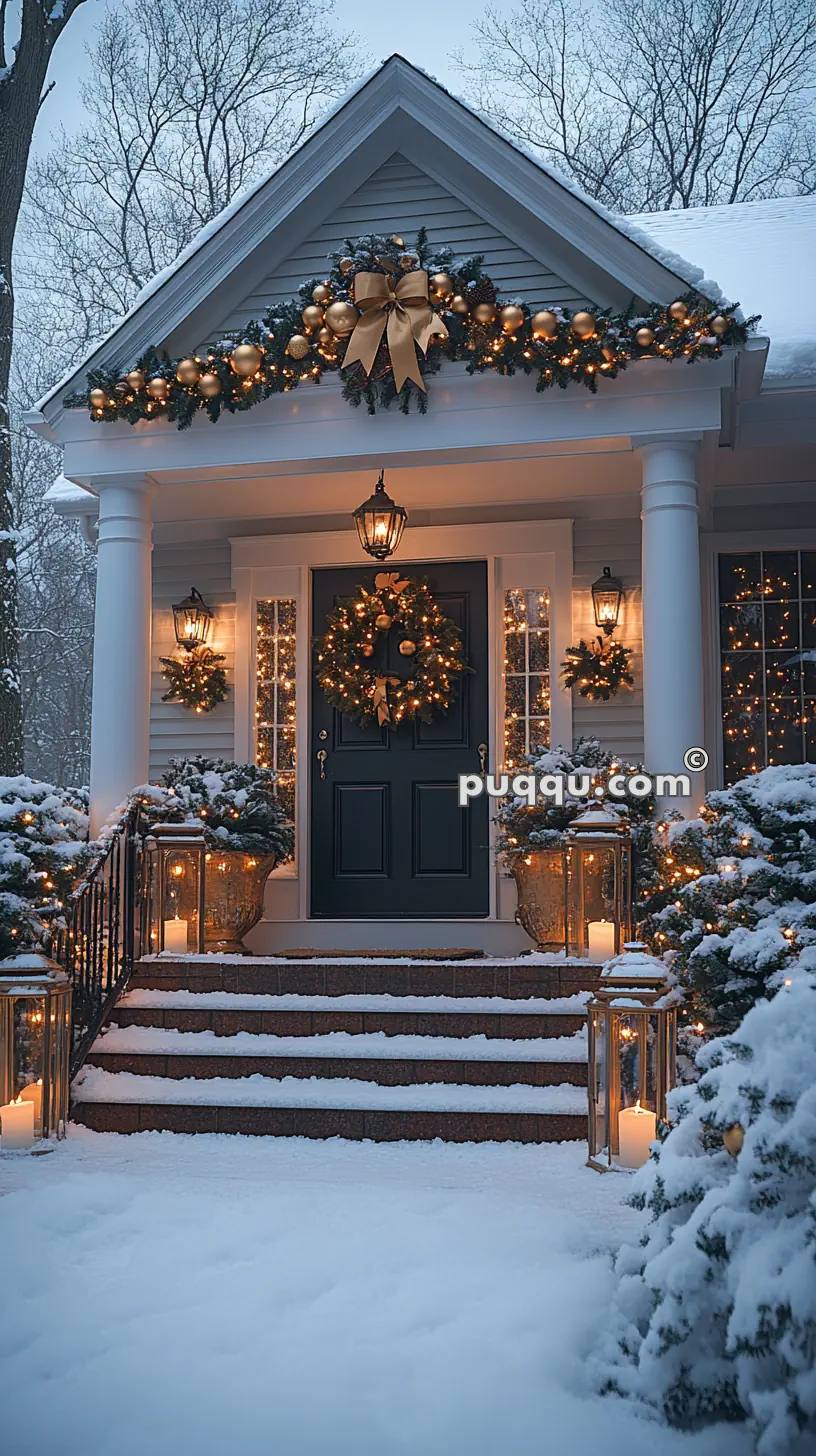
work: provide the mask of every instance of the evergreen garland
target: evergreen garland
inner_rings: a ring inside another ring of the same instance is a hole
[[[364,726],[374,716],[381,725],[398,727],[405,720],[431,721],[436,711],[447,711],[456,696],[461,673],[467,670],[463,657],[461,635],[456,624],[442,613],[423,580],[401,579],[398,572],[380,572],[371,591],[360,585],[357,596],[340,602],[327,616],[327,630],[316,646],[317,679],[330,705]],[[396,639],[397,653],[392,655],[389,648]]]
[[[715,307],[693,290],[666,307],[656,303],[639,313],[633,302],[623,315],[594,309],[572,314],[555,305],[532,315],[523,300],[500,300],[479,256],[456,261],[451,248],[430,249],[424,227],[410,251],[401,237],[371,234],[347,243],[332,257],[328,277],[305,281],[296,299],[271,306],[261,322],[249,321],[241,335],[211,344],[203,354],[178,360],[149,347],[129,370],[106,366],[88,372],[88,390],[65,398],[65,408],[90,408],[92,419],[108,423],[164,417],[184,430],[201,411],[214,423],[224,410],[233,413],[247,410],[269,396],[294,389],[304,381],[319,383],[325,372],[341,371],[344,398],[353,406],[365,404],[370,414],[395,402],[407,414],[413,401],[424,414],[428,395],[409,379],[397,393],[385,336],[368,375],[358,361],[345,370],[343,364],[350,333],[334,333],[321,318],[329,304],[353,304],[354,279],[359,272],[387,272],[398,278],[423,268],[431,278],[430,302],[447,327],[448,339],[432,338],[426,355],[416,349],[423,379],[437,372],[444,360],[467,360],[468,373],[535,374],[537,391],[578,381],[595,393],[599,379],[616,377],[630,362],[645,358],[694,360],[720,357],[724,347],[743,344],[759,316],[741,322],[734,317],[738,304]],[[440,291],[432,286],[435,277],[446,280]]]
[[[172,760],[159,783],[146,785],[135,790],[129,802],[138,803],[148,824],[200,822],[207,843],[214,849],[237,850],[250,854],[277,854],[279,864],[291,859],[294,851],[294,828],[287,817],[276,794],[276,774],[253,764],[241,764],[196,755]]]
[[[222,664],[227,660],[223,654],[216,653],[206,646],[200,646],[178,658],[160,658],[163,674],[169,685],[169,690],[162,696],[162,701],[178,701],[200,713],[210,712],[227,697],[228,690],[226,674]]]
[[[621,644],[611,642],[598,635],[597,644],[587,644],[582,638],[576,645],[569,648],[561,665],[564,684],[567,688],[577,687],[580,696],[593,701],[607,701],[624,686],[632,687],[634,680],[630,670],[631,650]]]

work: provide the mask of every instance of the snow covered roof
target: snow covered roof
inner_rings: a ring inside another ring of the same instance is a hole
[[[629,216],[626,220],[654,240],[656,245],[695,259],[708,277],[715,278],[729,301],[741,303],[745,314],[761,313],[761,332],[770,336],[771,344],[766,374],[777,380],[816,377],[816,344],[809,312],[801,303],[816,291],[816,195]]]
[[[61,472],[44,494],[43,499],[56,508],[59,514],[75,514],[67,508],[74,506],[77,514],[95,514],[98,508],[98,497],[66,478]]]

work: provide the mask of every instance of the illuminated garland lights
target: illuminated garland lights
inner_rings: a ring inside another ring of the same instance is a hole
[[[178,701],[199,713],[208,713],[226,699],[228,690],[226,674],[222,665],[226,660],[225,656],[214,652],[206,646],[201,646],[189,652],[182,658],[160,658],[163,674],[169,685],[168,693],[163,694],[162,701]]]
[[[737,304],[715,308],[694,290],[666,306],[654,303],[639,313],[633,303],[623,315],[595,309],[570,313],[555,305],[532,314],[523,300],[500,300],[480,256],[454,261],[452,248],[429,249],[424,227],[411,251],[400,236],[367,235],[333,256],[330,276],[303,283],[298,299],[271,306],[261,323],[250,321],[241,336],[210,346],[202,353],[175,360],[151,346],[128,371],[104,367],[88,373],[88,391],[66,397],[65,408],[89,408],[94,421],[109,422],[165,418],[184,430],[201,411],[214,423],[223,412],[245,411],[273,394],[290,391],[306,380],[318,384],[325,372],[342,371],[344,397],[355,407],[364,401],[371,413],[396,401],[406,414],[413,399],[423,414],[427,408],[426,390],[409,377],[397,391],[388,333],[384,331],[369,370],[359,360],[344,368],[344,358],[361,316],[353,296],[359,274],[388,276],[394,288],[414,275],[418,293],[427,274],[428,317],[444,324],[445,332],[425,340],[426,353],[410,338],[421,380],[438,371],[443,360],[467,360],[468,372],[535,373],[537,391],[578,381],[595,393],[599,378],[614,378],[631,363],[644,358],[679,359],[719,358],[725,347],[743,344],[759,315],[742,322],[734,317]]]
[[[459,628],[443,614],[423,581],[402,579],[395,573],[377,573],[373,593],[360,586],[358,596],[342,602],[327,616],[327,631],[317,644],[317,677],[330,705],[364,726],[373,716],[380,726],[398,727],[402,721],[416,719],[429,723],[436,711],[447,711],[457,695],[460,675],[466,671]],[[402,664],[398,667],[389,660],[389,647],[395,639]]]
[[[600,636],[591,645],[580,639],[577,645],[568,648],[561,666],[564,685],[569,688],[577,687],[579,695],[592,701],[607,701],[624,686],[631,687],[634,681],[630,668],[631,650],[621,644],[609,642]]]

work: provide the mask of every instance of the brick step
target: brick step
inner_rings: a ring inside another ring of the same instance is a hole
[[[337,996],[355,993],[460,997],[498,997],[509,999],[562,996],[598,989],[601,966],[585,961],[567,961],[530,956],[507,961],[486,959],[454,962],[383,961],[333,959],[297,961],[276,958],[195,956],[175,958],[164,955],[144,958],[137,964],[129,985],[134,988],[253,994],[288,994]]]
[[[133,989],[118,1002],[112,1017],[119,1027],[152,1026],[191,1032],[211,1031],[220,1036],[262,1032],[282,1036],[313,1036],[333,1033],[473,1037],[520,1039],[572,1036],[585,1025],[585,1012],[578,998],[514,1000],[491,997],[457,998],[437,997],[395,997],[386,995],[322,997],[258,995]]]
[[[102,1067],[110,1072],[124,1072],[177,1079],[192,1078],[210,1079],[222,1077],[239,1078],[260,1075],[276,1079],[285,1077],[365,1080],[388,1086],[426,1084],[436,1082],[452,1085],[485,1086],[509,1086],[516,1085],[545,1086],[569,1084],[586,1087],[587,1073],[586,1064],[567,1062],[502,1061],[498,1062],[387,1057],[383,1058],[280,1056],[237,1056],[112,1052],[91,1050],[86,1065]]]

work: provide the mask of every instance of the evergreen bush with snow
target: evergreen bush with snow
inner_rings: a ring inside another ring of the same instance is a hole
[[[292,859],[294,849],[294,826],[287,818],[275,791],[276,777],[273,772],[250,764],[240,764],[197,756],[172,759],[159,784],[144,785],[134,791],[132,799],[140,803],[148,824],[173,823],[196,820],[201,823],[207,842],[215,848],[239,850],[251,854],[276,855],[279,863]]]
[[[48,929],[59,923],[67,899],[99,848],[88,841],[88,795],[85,789],[62,789],[22,776],[0,778],[0,958],[41,944]]]
[[[614,1315],[600,1358],[600,1387],[658,1408],[672,1424],[688,1428],[719,1420],[748,1421],[759,1456],[790,1456],[816,1447],[816,951],[806,950],[770,999],[757,1001],[733,1036],[710,1042],[698,1056],[703,1075],[695,1086],[676,1089],[670,1096],[671,1131],[636,1180],[634,1201],[652,1215],[640,1248],[624,1247],[617,1261],[619,1278]],[[743,1149],[733,1158],[723,1146],[723,1133],[737,1124],[745,1131]]]
[[[700,820],[667,822],[657,826],[649,872],[652,880],[639,893],[640,932],[657,954],[669,952],[672,967],[686,993],[687,1015],[717,1034],[732,1032],[756,1000],[769,996],[780,974],[795,963],[802,949],[816,945],[816,764],[769,768],[726,789],[708,794]]]

